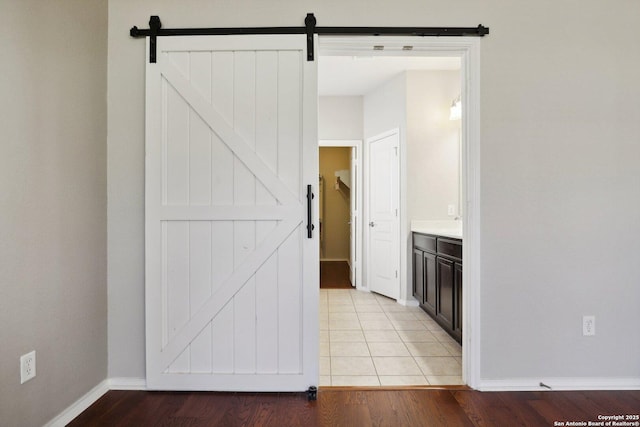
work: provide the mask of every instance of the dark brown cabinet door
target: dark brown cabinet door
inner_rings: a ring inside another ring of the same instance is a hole
[[[463,287],[462,280],[462,240],[434,235],[427,235],[413,232],[412,236],[413,246],[413,294],[420,303],[420,307],[432,317],[449,334],[461,344],[463,322],[462,303]]]
[[[425,286],[423,306],[427,312],[435,316],[436,314],[437,303],[436,262],[436,256],[427,252],[423,252],[424,285]]]
[[[462,264],[456,262],[454,265],[454,326],[453,330],[454,334],[460,343],[462,336],[462,301],[463,283]]]
[[[454,297],[453,293],[454,285],[454,262],[440,257],[436,257],[437,273],[437,299],[437,311],[436,315],[443,325],[451,331],[453,328],[454,310],[453,306],[454,302]]]
[[[424,304],[424,291],[425,285],[424,281],[423,258],[423,252],[417,249],[413,249],[413,296],[418,300],[420,304]]]

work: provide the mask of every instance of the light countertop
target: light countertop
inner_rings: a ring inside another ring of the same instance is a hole
[[[411,231],[415,232],[459,239],[463,239],[462,221],[453,220],[433,221],[415,220],[411,220]]]

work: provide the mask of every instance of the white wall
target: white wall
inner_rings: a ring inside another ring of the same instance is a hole
[[[319,96],[318,115],[318,136],[320,140],[361,140],[363,133],[363,97],[359,96]]]
[[[105,379],[107,374],[106,131],[107,1],[64,0],[52,2],[22,0],[2,2],[0,17],[0,164],[0,425],[5,426],[41,426]],[[36,351],[36,377],[20,385],[19,357],[32,350]]]
[[[406,137],[406,74],[402,73],[394,77],[364,96],[363,111],[363,135],[365,139],[370,138],[395,128],[400,128],[401,139]]]
[[[109,1],[108,68],[108,200],[108,289],[109,313],[108,317],[109,377],[145,378],[144,288],[144,99],[145,41],[130,38],[128,29],[135,24],[142,28],[148,28],[149,15],[155,14],[157,5],[153,3]]]
[[[235,2],[188,0],[178,3],[165,0],[109,1],[109,369],[112,376],[144,376],[143,259],[144,42],[127,37],[131,25],[145,27],[150,14],[160,14],[164,27],[221,26],[302,25],[306,12],[314,11],[321,26],[343,25],[432,26],[485,24],[492,30],[481,42],[481,278],[481,378],[488,380],[552,377],[609,377],[640,378],[640,335],[636,330],[640,320],[640,262],[640,192],[636,189],[640,180],[640,81],[637,77],[640,61],[635,31],[640,2],[623,0],[614,5],[596,0],[561,2],[547,0],[526,3],[491,0],[441,3],[433,0],[405,0],[366,8],[358,1],[313,3],[287,0],[277,3],[246,0]],[[581,337],[581,314],[594,314],[597,318],[597,336]]]
[[[409,220],[449,220],[454,218],[447,214],[447,207],[450,203],[455,206],[456,216],[459,211],[459,198],[460,121],[450,121],[449,114],[451,103],[460,93],[460,71],[408,71],[406,92],[407,106],[407,163],[406,167],[407,187],[407,216]]]
[[[640,241],[634,237],[640,235],[640,168],[640,104],[632,100],[640,97],[640,82],[635,71],[640,68],[640,51],[630,45],[633,36],[624,29],[640,11],[640,4],[625,0],[614,8],[596,1],[559,4],[547,1],[522,9],[511,4],[486,16],[492,23],[492,41],[482,46],[482,210],[482,378],[491,379],[522,377],[640,377],[640,336],[637,332],[640,314],[636,307],[640,297]],[[594,314],[597,318],[597,336],[588,338],[581,335],[582,314]],[[603,29],[582,34],[580,29],[596,24]],[[535,23],[543,23],[543,32],[534,30]]]

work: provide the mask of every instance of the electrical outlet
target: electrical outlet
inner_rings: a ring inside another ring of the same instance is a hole
[[[36,376],[36,354],[35,350],[20,356],[20,370],[21,384],[22,384]]]
[[[455,216],[455,205],[453,204],[449,204],[447,210],[448,215],[451,216]]]
[[[595,335],[595,316],[591,315],[586,315],[584,316],[583,317],[583,336],[591,336]]]

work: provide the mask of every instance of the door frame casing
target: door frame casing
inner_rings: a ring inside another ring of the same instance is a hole
[[[343,147],[356,149],[356,163],[357,171],[355,191],[356,193],[356,205],[358,221],[355,226],[355,236],[351,236],[355,240],[356,254],[361,254],[356,260],[356,289],[361,290],[369,290],[363,284],[362,276],[363,256],[362,248],[363,234],[363,168],[363,145],[362,140],[335,140],[321,139],[318,144],[319,147]],[[349,213],[353,216],[353,211]],[[319,202],[315,204],[319,206]]]
[[[404,36],[364,36],[338,37],[320,36],[318,42],[319,55],[369,56],[410,56],[457,57],[461,59],[461,91],[462,113],[461,146],[462,159],[461,176],[462,186],[461,190],[463,203],[462,216],[464,234],[463,257],[464,261],[463,278],[465,289],[463,296],[463,337],[462,378],[465,383],[474,389],[480,386],[481,370],[481,263],[480,202],[481,198],[480,123],[480,39],[473,37],[440,37],[436,38]],[[401,246],[401,299],[411,300],[412,298],[407,272],[411,262],[410,243]],[[406,183],[406,150],[401,146],[400,171],[401,189]],[[401,236],[407,236],[411,229],[405,214],[400,217]],[[400,191],[400,209],[406,213],[406,191]],[[372,51],[374,45],[384,45],[384,50]],[[412,50],[403,50],[403,46],[412,46]]]

